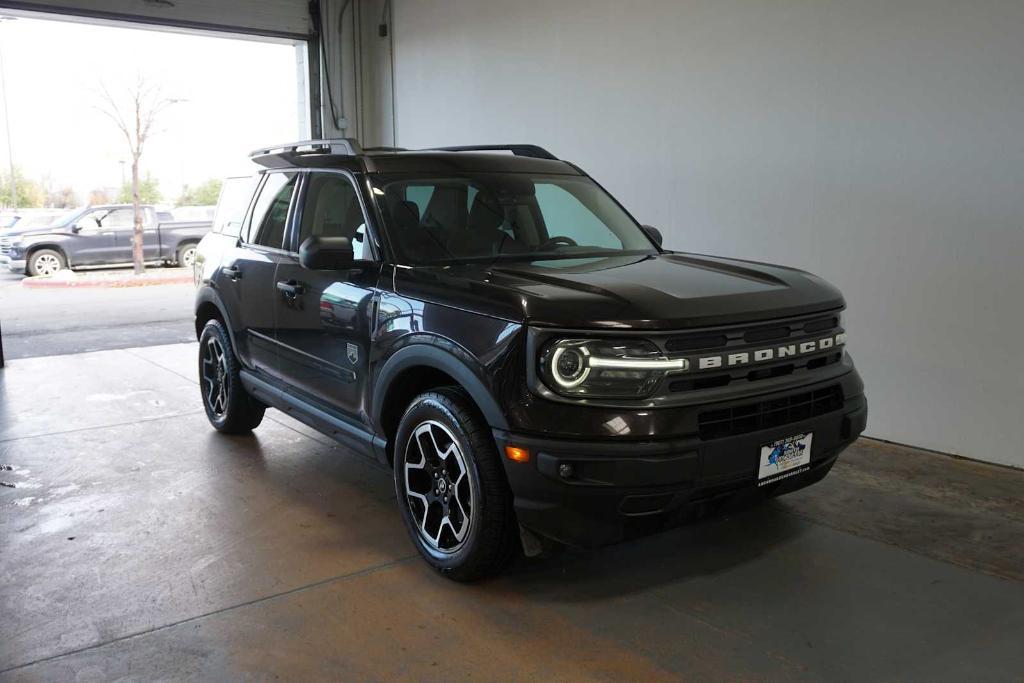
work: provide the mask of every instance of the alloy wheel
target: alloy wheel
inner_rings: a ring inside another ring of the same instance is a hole
[[[406,499],[414,522],[422,539],[431,548],[446,554],[458,551],[465,541],[471,524],[473,512],[472,506],[476,497],[475,485],[467,467],[466,458],[451,431],[439,422],[428,419],[417,426],[406,445],[403,464]]]
[[[41,276],[50,276],[61,270],[61,265],[59,259],[54,255],[46,253],[35,258],[34,266],[36,273]]]
[[[194,265],[196,260],[196,247],[190,247],[182,252],[181,261],[181,266],[191,269]]]
[[[205,385],[204,397],[208,407],[215,416],[219,417],[225,414],[227,407],[227,367],[225,351],[219,340],[215,337],[210,337],[205,344],[203,351],[202,379]]]

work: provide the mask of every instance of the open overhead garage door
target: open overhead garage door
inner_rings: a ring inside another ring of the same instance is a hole
[[[62,0],[56,3],[44,2],[0,2],[0,6],[8,8],[110,20],[117,20],[187,28],[302,39],[307,39],[312,32],[307,3],[303,0],[267,0],[256,2],[245,0],[219,0],[213,3],[202,0],[105,0],[100,2],[85,0]]]

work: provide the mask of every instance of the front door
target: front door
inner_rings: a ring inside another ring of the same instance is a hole
[[[118,262],[117,240],[116,234],[124,221],[131,221],[131,209],[108,209],[98,208],[87,213],[75,222],[76,237],[72,250],[72,265],[94,265]]]
[[[314,172],[308,175],[303,192],[305,196],[291,241],[292,256],[279,264],[276,277],[276,329],[281,375],[292,388],[357,426],[368,425],[368,409],[364,403],[369,375],[369,344],[377,299],[377,284],[381,266],[369,245],[363,209],[351,178],[342,173]],[[299,265],[297,251],[300,244],[311,236],[330,237],[344,236],[351,239],[356,260],[352,268],[340,271],[311,271]]]

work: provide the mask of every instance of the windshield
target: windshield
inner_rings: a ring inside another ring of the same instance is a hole
[[[446,263],[477,260],[557,258],[655,253],[656,249],[644,232],[614,200],[590,179],[578,176],[505,174],[476,174],[465,177],[435,177],[381,176],[376,180],[374,192],[400,260],[406,263]]]

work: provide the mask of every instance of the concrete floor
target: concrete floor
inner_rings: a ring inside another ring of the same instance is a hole
[[[589,553],[571,551],[553,560],[521,562],[500,579],[467,586],[440,579],[416,557],[397,514],[389,473],[272,411],[253,437],[224,438],[207,427],[194,382],[194,344],[16,360],[0,373],[0,462],[12,467],[1,472],[0,517],[0,680],[228,679],[463,680],[891,679],[1020,680],[1024,673],[1024,473],[861,440],[822,484],[776,501],[647,539]]]

